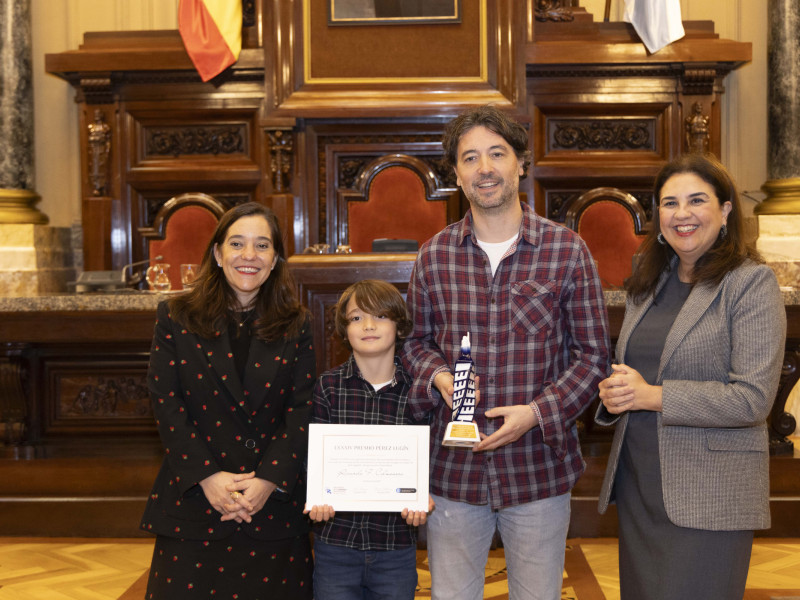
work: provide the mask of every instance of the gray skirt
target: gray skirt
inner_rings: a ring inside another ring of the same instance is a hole
[[[753,540],[753,531],[709,531],[676,526],[669,519],[664,508],[655,412],[635,412],[630,415],[614,484],[619,524],[619,559],[621,600],[684,600],[688,598],[712,598],[716,600],[739,600],[743,599]]]

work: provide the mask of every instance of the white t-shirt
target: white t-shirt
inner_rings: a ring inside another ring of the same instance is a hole
[[[502,259],[508,250],[518,238],[518,234],[515,234],[513,237],[505,241],[496,243],[491,243],[482,241],[476,238],[478,246],[486,253],[489,259],[493,277]]]
[[[392,380],[383,383],[375,384],[371,384],[376,392],[385,387],[391,384]]]

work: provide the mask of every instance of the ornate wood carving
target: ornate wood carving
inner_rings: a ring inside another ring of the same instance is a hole
[[[256,4],[255,0],[242,0],[242,7],[243,27],[251,27],[256,25]]]
[[[692,114],[685,118],[685,144],[684,151],[691,153],[703,153],[708,152],[710,135],[710,116],[703,113],[703,106],[701,102],[695,102],[692,106]]]
[[[571,0],[535,0],[535,20],[542,22],[570,22],[574,20],[574,14],[571,8]]]
[[[83,102],[90,105],[99,104],[111,104],[114,100],[114,96],[111,73],[92,73],[92,76],[79,76],[76,87],[78,88],[79,96]]]
[[[713,93],[715,81],[720,70],[717,66],[697,64],[697,65],[686,66],[684,72],[682,79],[683,91],[684,95],[708,95]],[[723,71],[722,75],[728,72]]]
[[[142,199],[144,210],[143,225],[139,227],[139,232],[146,238],[164,239],[165,223],[160,220],[158,216],[168,203],[178,198],[200,198],[207,195],[200,193],[187,193],[173,196],[160,195],[156,197],[146,197]],[[234,206],[253,200],[248,194],[233,194],[215,193],[213,197],[213,204],[209,202],[191,200],[183,203],[192,203],[205,206],[219,217],[225,211]],[[220,206],[222,210],[214,206],[214,204]]]
[[[338,175],[339,189],[354,189],[356,180],[366,164],[375,158],[371,156],[354,156],[342,157],[338,162]]]
[[[150,435],[153,427],[153,414],[146,381],[147,356],[135,356],[117,351],[110,351],[105,356],[77,353],[71,356],[57,355],[43,357],[42,363],[45,391],[48,401],[42,416],[42,435],[44,439],[68,435],[79,436],[87,434],[117,435],[121,433]]]
[[[654,123],[652,119],[549,119],[548,128],[551,132],[549,143],[551,148],[556,149],[585,150],[655,150],[654,141]]]
[[[111,376],[61,377],[60,382],[62,389],[60,415],[66,418],[74,417],[83,418],[130,417],[146,417],[152,415],[152,408],[147,387],[146,376],[142,374],[124,376],[111,374]]]
[[[104,113],[99,109],[94,109],[94,121],[88,125],[88,136],[87,140],[88,150],[88,173],[93,196],[103,196],[107,194],[107,185],[109,176],[111,144],[111,127],[106,123]]]
[[[28,374],[15,350],[11,356],[0,356],[0,445],[15,446],[23,445],[27,438],[27,424],[28,410],[26,398],[30,395],[26,393]]]
[[[294,145],[291,129],[272,129],[267,131],[270,147],[270,171],[272,175],[272,182],[273,192],[278,193],[282,193],[291,188],[291,173],[293,161]]]
[[[340,158],[337,165],[338,169],[338,190],[356,190],[356,182],[367,164],[374,160],[378,154],[364,156],[348,156]],[[423,162],[427,168],[431,170],[441,184],[441,189],[453,189],[457,187],[455,175],[452,170],[444,165],[442,159],[429,156],[415,156],[415,158]]]
[[[567,214],[581,195],[588,191],[588,188],[585,189],[551,189],[546,191],[545,195],[546,213],[546,217],[556,222],[565,223]],[[643,210],[646,217],[645,223],[651,222],[653,217],[653,202],[652,193],[645,191],[636,191],[624,190],[634,197]],[[607,184],[601,183],[600,187]]]
[[[652,221],[654,216],[655,204],[654,197],[652,192],[630,192],[644,209],[648,222]]]
[[[145,157],[171,155],[177,157],[183,155],[196,155],[243,154],[247,146],[247,128],[245,124],[231,126],[201,126],[181,127],[145,128]]]
[[[791,347],[791,342],[787,342],[787,347],[784,357],[777,396],[770,415],[770,454],[777,455],[792,455],[794,446],[793,442],[786,437],[792,435],[796,427],[796,418],[786,410],[786,402],[791,392],[800,380],[800,346]]]
[[[547,212],[546,217],[557,222],[563,222],[564,220],[567,208],[581,195],[582,191],[557,191],[555,192],[548,192],[546,195]]]
[[[174,213],[188,206],[196,206],[204,208],[213,214],[217,219],[221,218],[225,211],[232,205],[222,201],[218,198],[203,193],[192,192],[177,195],[161,203],[154,202],[147,204],[148,210],[147,220],[148,226],[139,227],[139,231],[143,237],[152,240],[165,240],[167,223]]]

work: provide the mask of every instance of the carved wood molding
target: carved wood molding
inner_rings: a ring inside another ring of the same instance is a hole
[[[256,0],[242,0],[242,7],[243,27],[251,27],[256,25]]]
[[[586,189],[551,189],[546,191],[546,217],[554,222],[565,223],[567,214],[572,208],[577,200],[589,190]],[[653,220],[653,199],[652,192],[639,190],[635,191],[625,191],[636,200],[644,213],[646,219],[642,226],[645,227]]]
[[[546,64],[542,65],[528,64],[526,68],[527,78],[540,78],[544,79],[556,77],[563,78],[631,78],[646,77],[650,78],[669,77],[675,77],[680,75],[684,72],[679,66],[663,65],[622,65],[618,66],[608,65],[580,65],[570,64],[560,65]]]
[[[87,146],[88,151],[87,166],[90,185],[93,196],[104,196],[107,192],[107,186],[110,173],[110,157],[112,137],[111,129],[107,122],[103,111],[99,109],[94,109],[93,122],[88,125]]]
[[[337,162],[338,174],[338,190],[355,190],[359,187],[358,182],[363,176],[370,162],[375,161],[376,154],[361,156],[348,156],[340,158]],[[427,170],[433,173],[437,181],[441,182],[441,186],[437,189],[456,189],[455,175],[452,170],[444,165],[443,159],[424,155],[412,157],[424,164]]]
[[[272,188],[274,193],[283,193],[291,188],[291,175],[294,156],[294,141],[291,128],[280,128],[278,129],[268,129],[267,133],[269,141],[270,170],[272,177]]]
[[[703,103],[696,102],[692,105],[691,114],[685,118],[684,126],[685,130],[685,140],[684,151],[692,153],[703,153],[708,152],[710,143],[710,115],[704,113]]]
[[[2,401],[0,405],[0,442],[10,446],[20,445],[27,441],[27,422],[29,410],[26,400],[28,396],[26,392],[28,375],[28,371],[18,356],[7,356],[0,356],[0,397]]]
[[[114,100],[114,91],[112,81],[111,73],[93,73],[90,75],[80,76],[74,84],[78,91],[79,99],[90,105],[99,104],[111,104]]]
[[[153,215],[152,220],[148,219],[147,226],[140,227],[139,231],[145,239],[165,240],[167,222],[174,213],[188,206],[196,206],[206,209],[219,219],[232,204],[222,201],[218,198],[204,193],[190,192],[174,196],[163,202],[152,200],[147,203],[148,215]]]
[[[204,126],[198,125],[178,127],[144,127],[145,143],[145,157],[162,156],[171,155],[175,157],[183,155],[198,155],[241,154],[245,153],[248,146],[247,123],[229,126]]]
[[[651,119],[548,119],[548,146],[555,150],[605,150],[628,151],[655,150],[655,121]]]
[[[144,239],[164,239],[166,228],[166,221],[171,213],[179,208],[188,204],[193,204],[208,209],[219,218],[227,210],[239,204],[253,200],[248,194],[236,194],[214,193],[213,197],[201,192],[193,192],[167,196],[162,193],[155,196],[140,196],[143,214],[142,223],[137,229]]]
[[[535,6],[534,13],[536,21],[545,22],[549,21],[556,22],[570,22],[574,20],[574,14],[571,8],[571,0],[535,0]]]
[[[770,416],[770,454],[777,455],[792,455],[794,446],[792,441],[786,438],[794,432],[796,425],[796,418],[786,410],[786,403],[791,392],[800,380],[800,346],[792,348],[787,341],[787,348],[784,355],[784,360],[781,372],[778,391]]]
[[[720,74],[716,65],[707,65],[699,64],[685,67],[681,81],[684,95],[711,95],[714,91],[714,86],[717,76]]]

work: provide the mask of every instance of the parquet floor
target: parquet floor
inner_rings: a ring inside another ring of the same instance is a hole
[[[88,539],[0,538],[0,600],[110,600],[142,598],[142,578],[149,565],[153,542],[149,539]],[[564,591],[562,598],[566,600],[619,600],[616,539],[575,539],[568,542]],[[745,600],[769,600],[773,598],[800,598],[800,539],[757,539],[752,556]],[[496,551],[487,565],[487,582],[485,598],[495,600],[507,598],[504,565],[501,551]],[[419,555],[420,591],[418,598],[429,598],[429,578],[424,552]]]

